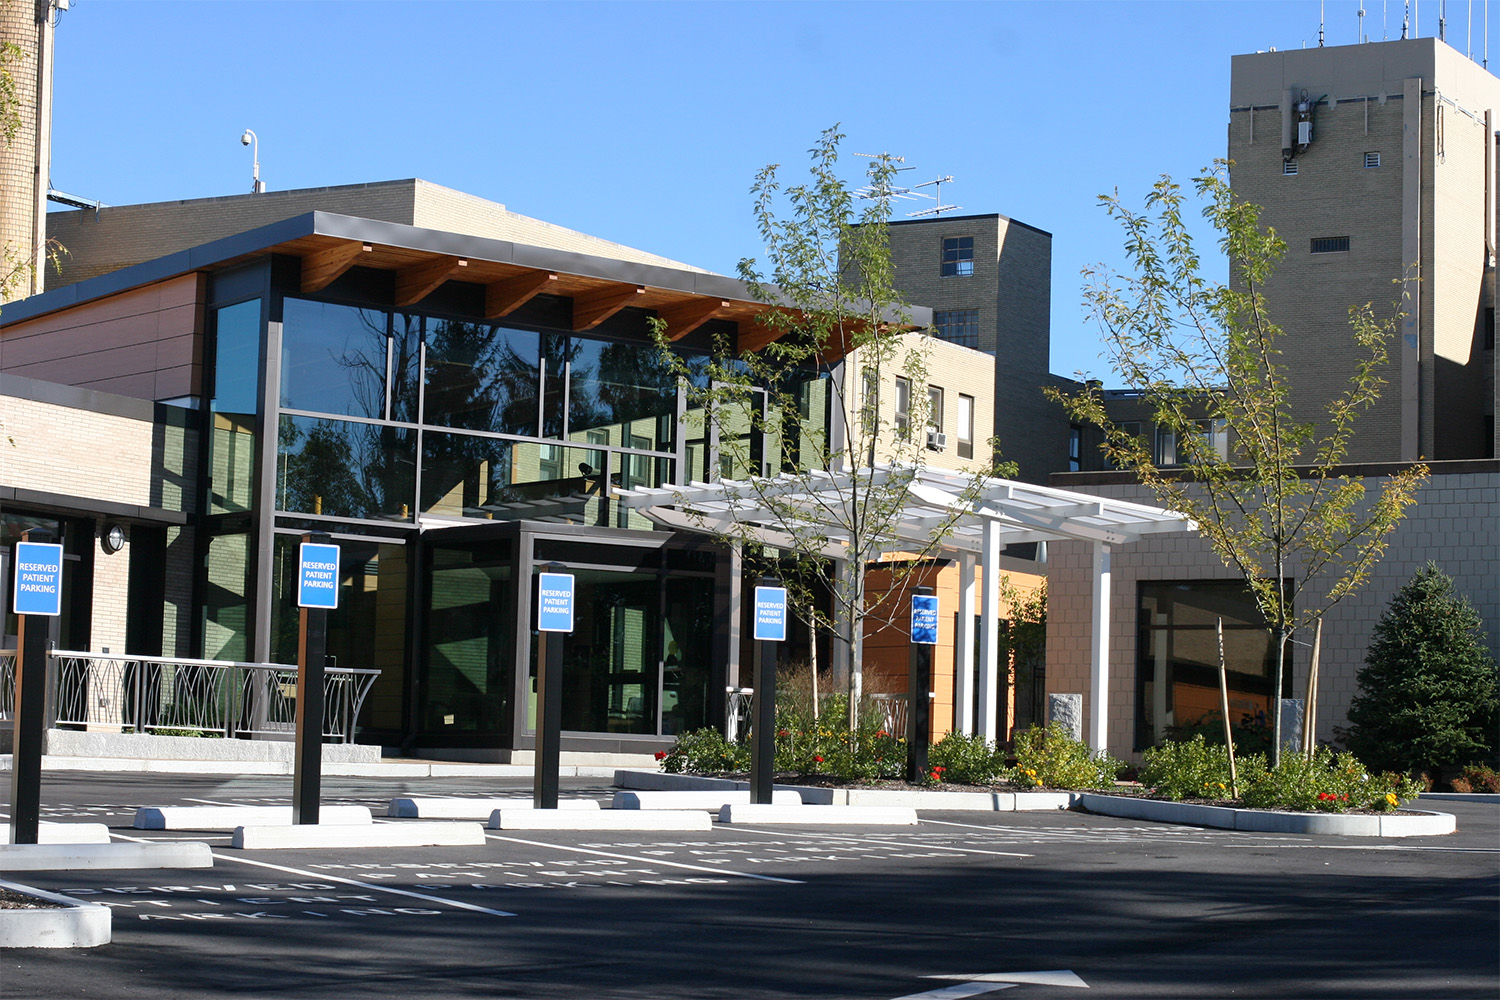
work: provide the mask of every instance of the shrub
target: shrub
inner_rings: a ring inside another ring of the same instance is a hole
[[[1058,789],[1091,789],[1111,785],[1120,771],[1125,767],[1124,763],[1105,754],[1095,757],[1085,743],[1073,738],[1062,725],[1054,723],[1044,727],[1017,732],[1013,738],[1013,749],[1017,762],[1006,774],[1015,783],[1031,787],[1044,787]]]
[[[750,760],[748,743],[729,743],[717,729],[705,728],[678,735],[673,747],[661,759],[663,769],[670,773],[715,774],[748,770]]]
[[[1497,666],[1483,645],[1480,619],[1466,599],[1455,592],[1452,580],[1430,563],[1397,593],[1374,630],[1364,665],[1357,677],[1360,690],[1349,708],[1348,748],[1373,767],[1406,772],[1425,770],[1437,776],[1443,769],[1491,759],[1495,751],[1494,736],[1497,726]]]
[[[1258,753],[1269,753],[1273,740],[1272,728],[1266,713],[1262,711],[1241,713],[1238,721],[1232,721],[1232,736],[1237,755],[1248,755]],[[1221,712],[1213,710],[1184,725],[1164,727],[1167,739],[1178,742],[1185,742],[1201,735],[1206,743],[1224,745],[1224,730]]]
[[[996,782],[1005,772],[1004,752],[996,745],[988,742],[981,736],[951,732],[929,749],[929,764],[932,770],[943,769],[938,772],[942,781],[963,784],[981,785]]]
[[[1247,758],[1241,763],[1240,786],[1244,805],[1253,808],[1283,807],[1303,811],[1343,812],[1352,808],[1370,808],[1391,812],[1405,802],[1415,799],[1423,789],[1420,783],[1402,774],[1390,772],[1372,778],[1356,757],[1348,752],[1335,753],[1327,747],[1319,747],[1311,757],[1296,752],[1285,755],[1275,770],[1268,768],[1265,756],[1257,755]]]
[[[1451,781],[1453,791],[1463,793],[1500,793],[1500,773],[1489,767],[1481,765],[1472,765],[1465,768],[1462,773]]]
[[[1228,754],[1223,744],[1213,745],[1200,734],[1187,741],[1169,741],[1146,750],[1143,755],[1144,762],[1139,774],[1140,782],[1175,801],[1185,797],[1228,798],[1231,785]]]

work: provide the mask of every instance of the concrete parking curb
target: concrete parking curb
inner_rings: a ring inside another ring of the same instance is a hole
[[[968,792],[937,789],[895,789],[841,788],[777,784],[776,792],[796,792],[804,804],[819,805],[907,807],[921,810],[1032,811],[1066,810],[1076,802],[1080,792]],[[620,769],[614,772],[614,785],[619,788],[648,791],[688,790],[748,792],[749,782],[735,779]]]
[[[234,829],[231,840],[231,848],[250,850],[475,846],[484,845],[484,830],[479,824],[458,822],[440,823],[401,822],[376,824],[369,826],[330,825],[264,826],[244,826]]]
[[[215,774],[269,776],[292,776],[294,767],[287,761],[225,761],[178,759],[93,758],[46,755],[42,757],[42,771],[69,771],[179,774]],[[341,762],[324,762],[320,773],[326,777],[531,777],[534,772],[532,765],[454,763],[450,762],[403,761],[377,764]],[[565,765],[559,768],[560,777],[608,778],[614,775],[616,767],[608,765]],[[0,754],[0,772],[12,770],[12,756]]]
[[[621,810],[584,811],[578,810],[534,810],[496,810],[490,817],[488,828],[493,830],[614,831],[652,831],[705,832],[713,829],[709,812],[699,810],[653,811]]]
[[[291,806],[178,806],[174,807],[145,807],[137,810],[133,823],[134,829],[151,830],[231,830],[241,826],[292,826],[293,811]],[[321,825],[370,825],[373,820],[369,808],[361,806],[320,806],[318,820]]]
[[[783,806],[772,804],[736,803],[723,806],[718,818],[721,824],[816,825],[848,825],[855,826],[878,825],[918,825],[916,810],[909,807],[816,805]]]
[[[53,823],[43,822],[38,825],[38,843],[52,845],[68,844],[107,844],[111,841],[108,827],[101,823]],[[10,823],[0,823],[0,845],[9,845],[12,839]]]
[[[676,810],[701,809],[716,813],[728,804],[749,804],[750,790],[726,789],[718,790],[621,791],[614,794],[611,808],[617,810]],[[773,805],[800,806],[804,801],[798,792],[788,789],[775,789],[773,793]]]
[[[387,810],[387,817],[477,820],[486,822],[494,811],[531,809],[535,808],[533,799],[511,798],[411,797],[398,797],[391,800]],[[591,799],[561,799],[557,808],[567,810],[599,810],[599,802]]]
[[[0,948],[91,948],[110,943],[112,935],[112,910],[102,904],[87,902],[17,883],[0,880],[0,888],[56,904],[54,907],[29,909],[0,909]]]
[[[68,870],[161,868],[165,869],[212,868],[213,860],[209,846],[201,842],[153,842],[74,845],[0,845],[0,871],[61,871]]]
[[[1088,793],[1081,793],[1079,805],[1091,812],[1111,816],[1251,832],[1380,837],[1440,836],[1456,831],[1456,819],[1448,813],[1422,811],[1380,815],[1285,812],[1225,807]]]

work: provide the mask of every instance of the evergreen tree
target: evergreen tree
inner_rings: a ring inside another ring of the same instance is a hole
[[[1498,668],[1483,644],[1482,622],[1466,598],[1455,592],[1452,579],[1431,562],[1395,595],[1374,631],[1363,669],[1358,674],[1359,691],[1347,715],[1352,725],[1347,738],[1348,747],[1370,768],[1408,772],[1425,771],[1435,776],[1443,769],[1492,758],[1496,748]]]

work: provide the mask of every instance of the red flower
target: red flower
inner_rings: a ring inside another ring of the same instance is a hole
[[[784,729],[780,729],[777,734],[780,737],[786,737],[790,735],[788,730]]]
[[[886,730],[882,729],[877,731],[878,732],[874,735],[878,738],[888,738],[890,734]]]
[[[667,757],[667,753],[664,751],[657,751],[654,756],[657,761],[663,760]]]
[[[815,755],[813,759],[815,762],[820,763],[824,762],[824,757],[820,755]]]

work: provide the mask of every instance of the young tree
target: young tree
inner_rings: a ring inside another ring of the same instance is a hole
[[[658,322],[657,339],[689,388],[690,420],[702,421],[718,442],[720,477],[739,517],[698,520],[701,529],[742,547],[752,565],[781,575],[798,616],[815,630],[829,628],[848,652],[850,723],[856,725],[862,692],[862,643],[866,628],[887,624],[875,618],[901,602],[879,601],[866,594],[864,567],[889,552],[908,553],[912,560],[895,564],[889,592],[904,591],[912,568],[938,549],[959,514],[933,519],[918,541],[898,531],[910,485],[924,464],[925,397],[915,393],[903,427],[883,417],[878,388],[898,372],[915,385],[926,384],[924,338],[911,336],[903,299],[896,288],[887,228],[899,158],[886,154],[869,158],[863,188],[855,193],[837,174],[838,146],[843,137],[836,126],[824,131],[812,149],[808,180],[783,189],[777,164],[759,171],[750,190],[767,260],[743,259],[737,270],[755,298],[768,305],[757,328],[740,330],[738,354],[722,340],[711,358],[688,360],[672,352],[670,327]],[[831,600],[832,616],[819,613],[820,594]]]
[[[1347,715],[1351,724],[1346,741],[1351,751],[1371,768],[1406,772],[1425,771],[1436,776],[1442,769],[1492,759],[1496,749],[1498,668],[1483,644],[1482,621],[1465,597],[1455,592],[1453,580],[1431,562],[1397,592],[1376,627],[1358,678],[1359,690]]]
[[[1294,380],[1280,359],[1283,330],[1271,321],[1261,288],[1286,249],[1273,230],[1259,227],[1258,207],[1233,196],[1221,161],[1194,180],[1204,216],[1217,231],[1232,274],[1228,285],[1207,278],[1184,218],[1184,193],[1168,176],[1156,182],[1141,213],[1126,207],[1117,196],[1101,196],[1102,205],[1122,226],[1132,273],[1124,279],[1103,268],[1085,270],[1085,299],[1101,327],[1111,366],[1127,388],[1135,390],[1158,429],[1175,435],[1179,468],[1163,469],[1148,442],[1111,421],[1096,383],[1071,397],[1054,392],[1074,420],[1104,430],[1103,452],[1116,467],[1133,470],[1164,505],[1190,516],[1216,553],[1244,576],[1275,640],[1272,761],[1281,753],[1281,702],[1288,642],[1365,582],[1428,471],[1419,464],[1391,475],[1371,495],[1363,479],[1336,471],[1347,455],[1358,415],[1379,397],[1394,319],[1379,321],[1369,303],[1349,309],[1351,336],[1362,352],[1343,393],[1316,403],[1325,413],[1322,429],[1294,418]]]

